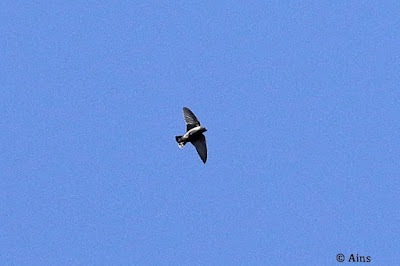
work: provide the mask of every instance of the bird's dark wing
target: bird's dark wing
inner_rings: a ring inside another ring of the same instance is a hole
[[[193,140],[191,142],[195,147],[199,155],[203,162],[204,163],[206,163],[207,157],[207,153],[206,140],[204,135],[202,134],[201,134]]]
[[[187,130],[191,130],[189,129],[193,128],[197,126],[200,126],[200,123],[196,117],[193,113],[192,111],[185,107],[183,107],[183,110],[184,118],[186,122],[187,126]]]

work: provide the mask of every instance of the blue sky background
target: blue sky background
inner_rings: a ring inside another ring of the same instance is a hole
[[[400,242],[400,180],[399,176],[400,132],[400,1],[334,1],[328,4],[317,1],[171,1],[118,2],[100,1],[3,1],[0,5],[1,62],[0,67],[0,264],[139,264],[258,265],[277,264],[337,265],[336,254],[370,256],[373,263],[383,265],[398,263]],[[191,144],[180,151],[173,136],[185,133],[182,106],[190,107],[207,129],[208,161],[204,166]]]

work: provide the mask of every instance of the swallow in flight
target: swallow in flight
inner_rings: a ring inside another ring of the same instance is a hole
[[[183,112],[187,127],[187,131],[184,135],[175,137],[179,147],[183,148],[187,142],[192,143],[195,147],[203,163],[206,163],[207,157],[207,153],[206,140],[203,132],[207,131],[206,127],[201,126],[200,123],[192,111],[185,107],[183,107]]]

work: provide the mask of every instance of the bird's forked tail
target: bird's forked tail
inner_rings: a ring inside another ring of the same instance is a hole
[[[185,146],[186,143],[183,139],[182,141],[182,136],[177,136],[175,137],[179,147],[182,148]]]

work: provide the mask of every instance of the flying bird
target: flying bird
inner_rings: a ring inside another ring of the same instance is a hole
[[[201,126],[199,121],[193,113],[192,111],[185,107],[183,107],[183,112],[187,127],[187,132],[182,136],[177,136],[175,137],[179,147],[183,148],[187,142],[192,143],[195,147],[203,163],[206,163],[207,157],[207,153],[206,140],[203,132],[207,131],[206,127]]]

